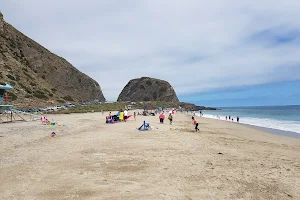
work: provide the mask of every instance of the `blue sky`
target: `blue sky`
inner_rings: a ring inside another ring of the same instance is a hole
[[[300,81],[292,81],[290,82],[285,82],[266,84],[254,86],[250,86],[246,87],[230,89],[230,88],[218,91],[212,91],[204,93],[193,94],[184,96],[180,96],[181,101],[189,101],[195,103],[199,105],[203,105],[215,107],[223,107],[246,106],[255,106],[288,105],[299,105],[300,93]]]
[[[128,1],[118,0],[101,1],[97,0],[43,0],[1,0],[0,9],[3,13],[6,21],[54,53],[66,59],[77,68],[97,81],[100,85],[107,100],[112,101],[116,100],[120,92],[130,79],[146,76],[157,78],[169,81],[182,101],[200,101],[199,104],[207,106],[222,106],[272,104],[297,104],[298,97],[294,85],[299,86],[300,74],[300,4],[299,0],[280,1],[268,0],[186,0],[132,0]],[[271,95],[264,98],[263,94]]]

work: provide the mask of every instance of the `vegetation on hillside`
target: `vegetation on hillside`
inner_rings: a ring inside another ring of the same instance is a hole
[[[65,110],[60,110],[55,112],[55,113],[60,114],[81,113],[93,112],[110,111],[116,111],[121,109],[125,109],[126,106],[130,105],[129,103],[123,102],[116,102],[112,103],[94,104],[89,105],[77,106],[69,108]],[[153,110],[159,108],[157,107],[166,108],[174,108],[176,109],[181,108],[185,110],[210,110],[215,108],[208,108],[201,106],[197,106],[193,104],[181,102],[170,102],[152,101],[148,101],[150,102],[145,102],[141,103],[137,102],[136,104],[132,105],[131,105],[131,109],[142,109]]]
[[[116,111],[121,109],[125,109],[125,103],[117,102],[113,103],[96,104],[90,105],[76,106],[66,109],[60,110],[54,113],[57,114],[62,114],[79,113],[95,112],[110,111]]]

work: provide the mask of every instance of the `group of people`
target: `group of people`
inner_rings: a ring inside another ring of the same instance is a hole
[[[234,118],[229,115],[230,116],[226,116],[225,118],[227,122],[228,119],[230,122],[230,119],[233,123],[234,119]],[[239,118],[240,119],[238,115],[236,118],[237,122],[239,122]]]
[[[117,117],[119,121],[123,121],[126,122],[126,119],[127,121],[129,115],[128,114],[128,110],[124,110],[123,112],[122,108],[117,114],[118,115],[112,115],[111,111],[110,113],[109,111],[109,115],[106,120],[113,120],[114,116],[116,116]],[[201,130],[198,128],[199,124],[195,117],[193,116],[192,118],[193,124],[195,127],[196,132]],[[159,119],[160,123],[164,123],[165,117],[165,111],[162,111],[159,116]],[[171,126],[173,122],[173,115],[175,111],[170,111],[168,117],[168,119]],[[136,112],[134,112],[134,118],[136,121]]]
[[[199,124],[195,117],[194,116],[192,117],[193,123],[195,126],[195,128],[196,132],[201,130],[198,128]],[[165,115],[164,110],[159,116],[160,123],[164,123]],[[172,126],[173,120],[173,116],[171,112],[170,111],[168,118],[169,121]]]
[[[53,118],[52,121],[49,120],[45,117],[47,116],[41,116],[40,120],[43,125],[57,125],[57,123],[53,121]]]
[[[165,116],[165,112],[163,110],[162,112],[159,116],[160,123],[164,123]],[[173,119],[173,115],[171,114],[174,114],[174,111],[173,111],[169,113],[168,119],[170,123],[170,125],[172,125]]]
[[[120,122],[121,121],[127,122],[126,121],[129,117],[128,112],[129,111],[125,109],[123,112],[123,109],[122,109],[116,114],[118,115],[113,115],[111,114],[113,113],[109,112],[109,117],[108,115],[106,120],[110,119],[109,120],[115,119],[114,118],[114,116],[116,116]],[[134,117],[136,117],[136,115],[134,112]]]

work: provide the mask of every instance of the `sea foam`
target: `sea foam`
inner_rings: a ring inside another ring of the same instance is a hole
[[[260,118],[246,117],[242,118],[240,118],[240,122],[241,124],[245,124],[257,126],[262,127],[276,129],[286,131],[295,132],[300,134],[300,122],[298,121],[291,121],[279,120],[264,118],[265,119]],[[204,114],[203,117],[208,118],[221,120],[226,121],[226,116],[223,116],[219,115],[219,119],[217,116],[208,114]],[[234,122],[236,123],[236,118],[234,118]],[[198,112],[196,115],[199,116],[200,116]],[[228,120],[228,122],[233,122]]]

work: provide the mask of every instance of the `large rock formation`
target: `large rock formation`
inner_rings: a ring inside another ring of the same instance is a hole
[[[15,89],[10,94],[10,99],[15,101],[15,103],[40,102],[53,101],[51,102],[82,101],[88,101],[93,100],[106,101],[99,85],[96,81],[79,71],[64,59],[52,53],[48,50],[26,36],[4,21],[2,14],[0,12],[0,78],[1,82],[5,82],[12,85]]]
[[[177,102],[179,101],[175,92],[172,86],[167,82],[162,80],[146,77],[142,77],[142,78],[130,80],[126,86],[124,88],[118,98],[118,101],[160,101],[173,102]]]

